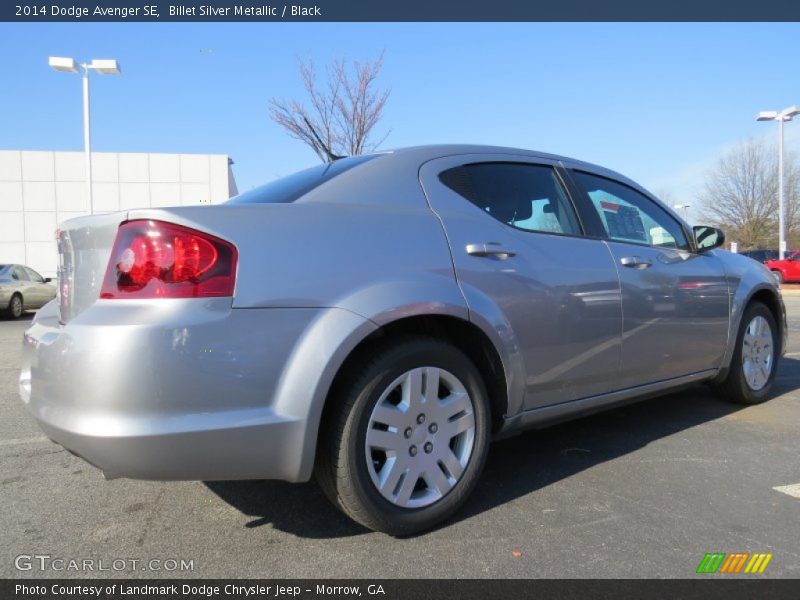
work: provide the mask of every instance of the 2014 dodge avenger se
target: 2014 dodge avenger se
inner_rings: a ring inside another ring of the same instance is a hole
[[[302,483],[315,475],[331,500],[348,515],[368,528],[407,535],[440,523],[462,505],[477,483],[491,439],[675,389],[694,382],[709,382],[731,401],[753,404],[768,398],[786,332],[784,305],[770,272],[754,261],[720,250],[724,233],[711,227],[691,227],[637,184],[612,171],[568,158],[516,149],[475,146],[431,146],[346,158],[283,178],[215,206],[146,209],[67,220],[59,234],[59,297],[39,312],[25,336],[20,395],[47,435],[110,476],[161,480],[273,478]]]

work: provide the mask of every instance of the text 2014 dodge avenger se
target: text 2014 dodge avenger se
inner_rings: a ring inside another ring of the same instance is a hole
[[[567,158],[515,149],[474,146],[432,146],[347,158],[303,171],[243,194],[222,205],[138,210],[68,220],[59,232],[59,297],[40,311],[25,335],[20,395],[48,436],[112,476],[152,479],[280,479],[302,483],[314,474],[335,505],[366,527],[403,535],[429,528],[452,514],[475,488],[491,439],[671,390],[693,382],[710,382],[732,401],[757,404],[768,397],[786,331],[784,306],[771,274],[757,262],[717,249],[725,241],[721,230],[689,226],[638,185],[612,171]]]

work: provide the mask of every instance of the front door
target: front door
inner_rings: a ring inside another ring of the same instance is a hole
[[[729,310],[728,286],[722,264],[712,253],[695,253],[685,230],[676,219],[649,197],[625,184],[589,173],[573,171],[572,177],[588,196],[608,235],[608,244],[618,269],[622,286],[623,308],[623,331],[620,383],[625,388],[669,379],[719,367],[727,345]]]

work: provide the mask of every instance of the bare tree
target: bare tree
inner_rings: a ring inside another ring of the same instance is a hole
[[[770,247],[777,246],[778,202],[777,155],[772,147],[759,140],[749,139],[723,155],[708,175],[700,199],[703,205],[701,214],[703,219],[726,230],[730,239],[738,242],[744,248],[764,246]],[[792,156],[785,161],[786,227],[789,234],[800,234],[800,209],[798,196],[800,179],[800,166]]]
[[[379,89],[377,80],[383,65],[383,52],[373,61],[353,61],[350,65],[343,59],[337,59],[325,69],[325,82],[319,81],[314,63],[310,60],[299,62],[299,68],[307,98],[305,102],[295,99],[286,100],[274,98],[270,100],[270,118],[287,131],[289,135],[310,146],[323,162],[330,162],[343,156],[357,155],[374,149],[384,141],[389,132],[375,142],[371,135],[381,117],[390,93],[388,89]]]

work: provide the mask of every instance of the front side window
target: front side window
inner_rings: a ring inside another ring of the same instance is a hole
[[[21,266],[15,266],[13,272],[13,278],[17,280],[24,281],[28,281],[29,277],[25,271]]]
[[[609,238],[617,241],[638,243],[658,247],[690,250],[690,245],[680,224],[662,208],[649,198],[627,186],[612,180],[578,171],[574,171],[573,175],[578,184],[585,189],[606,230]]]
[[[442,183],[494,218],[508,225],[525,231],[577,235],[581,233],[574,210],[552,167],[517,163],[476,163],[456,167],[442,172],[439,177]]]

